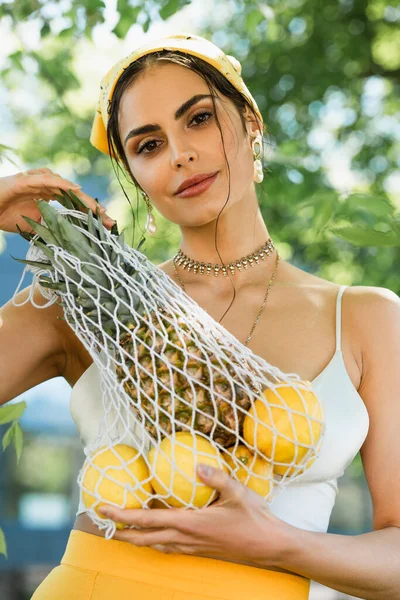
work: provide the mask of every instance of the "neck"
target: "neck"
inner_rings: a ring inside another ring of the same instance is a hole
[[[256,201],[253,203],[247,202],[244,209],[240,202],[231,206],[227,212],[223,211],[220,217],[217,228],[216,220],[203,226],[191,227],[181,226],[182,238],[180,249],[189,259],[200,262],[215,264],[227,264],[241,259],[257,251],[266,243],[270,236]],[[235,269],[235,273],[232,278],[239,286],[251,283],[264,282],[267,275],[273,272],[276,256],[276,248],[270,254],[265,256],[265,260],[260,260],[258,265],[254,262],[253,267],[249,266],[241,271]],[[216,278],[213,272],[209,275],[191,272],[177,265],[178,272],[185,284],[197,284],[206,283],[221,289],[228,285],[230,289],[229,277],[225,277],[221,271]],[[218,253],[215,247],[215,236],[217,243]]]
[[[259,209],[256,198],[251,202],[238,202],[225,208],[221,213],[217,223],[217,218],[201,226],[181,226],[182,237],[180,248],[184,254],[196,261],[215,264],[232,262],[254,252],[266,243],[270,236]]]

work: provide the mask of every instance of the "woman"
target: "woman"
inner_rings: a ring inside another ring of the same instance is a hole
[[[114,520],[142,528],[119,531],[108,541],[84,512],[80,509],[61,564],[52,571],[35,592],[34,600],[67,599],[91,600],[139,598],[148,599],[302,600],[308,598],[310,579],[356,597],[391,600],[400,597],[400,481],[396,474],[400,453],[398,433],[400,376],[395,367],[400,357],[400,299],[385,288],[340,286],[307,273],[280,259],[271,239],[272,251],[251,269],[237,268],[232,275],[207,277],[198,270],[185,271],[174,257],[159,266],[216,320],[240,340],[272,364],[312,382],[325,407],[327,431],[319,458],[303,476],[280,493],[267,508],[262,498],[217,469],[207,474],[198,469],[199,478],[220,492],[219,502],[204,509],[114,510],[109,514]],[[264,129],[256,103],[240,77],[240,63],[201,37],[177,35],[142,47],[113,67],[103,80],[91,141],[100,150],[114,157],[142,192],[149,209],[148,228],[154,230],[152,206],[182,229],[181,251],[191,260],[216,265],[240,262],[271,240],[257,203],[255,183],[261,181],[258,140]],[[8,373],[0,394],[1,404],[41,382],[61,374],[72,386],[73,417],[83,438],[90,438],[90,403],[100,379],[88,354],[60,316],[57,304],[39,311],[29,303],[17,309],[10,302],[3,307],[0,352],[2,371]],[[374,507],[374,531],[357,537],[326,534],[337,490],[336,481],[360,449]],[[69,189],[72,183],[44,168],[1,180],[0,188],[0,228],[16,232],[15,223],[27,230],[22,214],[39,220],[34,198],[50,199],[58,188]],[[21,357],[18,342],[22,335],[35,341]],[[77,191],[94,211],[95,200]],[[204,184],[186,188],[200,174]],[[38,290],[34,291],[36,301],[45,303]],[[27,296],[29,290],[23,290],[18,301]]]

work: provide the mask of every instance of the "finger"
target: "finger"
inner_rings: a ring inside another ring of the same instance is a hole
[[[159,544],[158,545],[150,546],[150,548],[152,548],[156,550],[165,554],[171,554],[176,553],[176,550],[171,546],[167,546]]]
[[[149,546],[165,554],[186,554],[202,556],[202,552],[198,549],[193,546],[187,545],[178,544],[170,545],[165,545],[157,544],[159,545]]]
[[[96,215],[99,208],[100,214],[105,216],[102,219],[105,225],[113,224],[115,222],[105,213],[106,208],[101,206],[96,200],[84,192],[72,182],[68,180],[60,178],[59,176],[52,173],[43,173],[39,175],[37,174],[30,179],[27,179],[23,182],[25,187],[28,186],[32,191],[36,193],[34,197],[37,198],[38,194],[46,200],[51,199],[60,194],[60,190],[68,191],[72,190]]]
[[[82,200],[92,211],[95,215],[99,210],[99,214],[102,219],[103,224],[107,227],[111,228],[116,221],[109,216],[106,212],[106,207],[101,206],[101,205],[98,201],[81,190],[73,190],[76,196]]]
[[[99,507],[99,512],[117,522],[124,524],[137,526],[143,529],[154,528],[166,528],[170,527],[178,529],[180,524],[184,523],[188,518],[187,512],[183,509],[175,508],[153,510],[145,509],[121,509],[104,505]]]
[[[184,542],[179,537],[179,533],[174,529],[162,529],[149,531],[145,530],[138,531],[131,529],[127,529],[123,530],[117,530],[112,538],[121,541],[126,541],[140,547],[156,545],[167,545]]]
[[[34,169],[30,169],[21,173],[23,175],[31,175],[48,174],[53,175],[62,179],[65,179],[59,174],[54,172],[50,169],[46,167],[41,167],[43,168]]]
[[[222,469],[217,469],[205,464],[199,464],[197,467],[197,473],[202,481],[219,492],[225,499],[229,499],[241,502],[246,497],[246,487],[235,480]]]
[[[38,199],[42,198],[46,200],[56,199],[55,196],[60,194],[60,190],[68,191],[72,190],[89,208],[96,215],[98,209],[100,216],[105,227],[109,229],[116,223],[106,212],[106,208],[101,206],[95,199],[82,191],[79,186],[68,180],[62,178],[48,169],[44,168],[44,171],[39,173],[38,170],[27,177],[19,180],[20,188],[18,191],[21,194],[26,194],[29,189],[33,199]]]
[[[49,168],[45,167],[40,167],[42,168],[32,169],[28,170],[27,172],[28,174],[43,173],[54,173]]]
[[[66,179],[63,179],[52,173],[32,173],[16,180],[19,184],[19,193],[22,193],[46,189],[56,189],[60,194],[60,188],[64,190],[73,189],[74,191],[80,189],[80,186]]]

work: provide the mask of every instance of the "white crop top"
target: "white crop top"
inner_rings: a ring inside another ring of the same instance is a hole
[[[326,421],[326,431],[320,455],[308,470],[276,495],[270,505],[271,511],[279,518],[301,529],[318,532],[327,532],[330,518],[338,490],[337,480],[353,460],[361,447],[367,435],[369,426],[369,416],[363,400],[356,390],[346,370],[341,349],[341,299],[346,286],[341,286],[338,292],[336,307],[336,350],[328,365],[312,382],[316,394],[324,405]],[[96,436],[102,412],[100,378],[96,364],[92,363],[79,379],[73,387],[70,399],[70,411],[84,446]],[[76,515],[86,511],[81,498]]]

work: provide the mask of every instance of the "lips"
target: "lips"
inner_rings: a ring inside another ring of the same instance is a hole
[[[213,176],[203,179],[197,183],[190,186],[184,189],[176,195],[179,198],[192,198],[198,196],[202,194],[211,187],[218,177],[219,173],[218,170]]]
[[[183,181],[182,183],[175,192],[175,195],[192,186],[214,176],[218,171],[215,171],[215,172],[199,174],[191,177]]]

